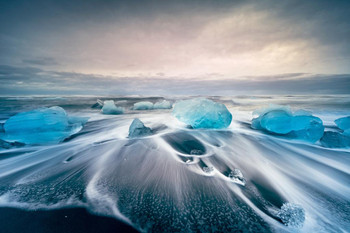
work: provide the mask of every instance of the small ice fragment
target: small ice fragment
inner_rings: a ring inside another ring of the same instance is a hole
[[[145,126],[142,121],[137,118],[135,118],[131,124],[129,128],[129,137],[132,138],[145,136],[150,135],[152,134],[152,130],[148,127]]]
[[[346,130],[350,129],[350,116],[346,116],[348,117],[343,117],[335,120],[336,125],[341,129],[345,131]]]
[[[172,107],[172,106],[171,102],[167,101],[168,100],[164,100],[162,101],[156,102],[153,107],[155,109],[171,109]]]
[[[190,155],[203,155],[203,152],[201,150],[197,149],[193,149],[190,151]]]
[[[234,170],[229,173],[228,177],[234,182],[242,185],[245,186],[246,182],[245,178],[244,178],[242,173],[239,169],[235,168]]]
[[[224,104],[218,103],[208,99],[202,98],[196,98],[194,99],[184,100],[178,102],[174,105],[173,114],[177,119],[191,126],[196,129],[199,128],[215,128],[213,129],[227,128],[230,124],[232,120],[232,116]]]
[[[61,142],[66,138],[80,131],[87,120],[87,118],[73,117],[72,118],[68,117],[64,109],[55,105],[54,107],[37,109],[27,112],[18,113],[7,120],[4,125],[4,135],[2,139],[6,141],[13,142],[17,141],[26,144],[53,144]]]
[[[136,110],[149,110],[153,109],[153,103],[148,101],[140,101],[142,102],[135,103],[133,109]]]
[[[286,226],[288,226],[296,228],[300,228],[303,226],[305,219],[305,212],[303,208],[299,205],[291,203],[284,203],[281,208],[278,212],[277,215]]]
[[[189,158],[185,163],[188,164],[192,162]]]
[[[203,171],[206,173],[210,173],[214,171],[214,169],[211,165],[210,167],[203,167]]]
[[[102,110],[101,110],[103,114],[123,114],[124,110],[122,107],[117,107],[114,102],[113,100],[106,100],[108,101],[104,101],[104,104]]]
[[[102,100],[98,99],[97,99],[96,103],[91,106],[91,108],[93,108],[102,109],[104,104]]]

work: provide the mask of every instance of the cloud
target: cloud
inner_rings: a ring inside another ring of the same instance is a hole
[[[30,94],[35,95],[48,94],[115,95],[194,95],[237,95],[246,94],[246,95],[257,94],[350,94],[350,74],[335,75],[307,74],[296,73],[292,74],[281,74],[273,77],[265,76],[259,76],[247,78],[243,77],[239,77],[236,79],[204,79],[201,77],[195,77],[184,79],[179,79],[175,77],[154,75],[152,76],[137,76],[131,77],[119,76],[108,76],[70,72],[47,71],[37,68],[29,67],[21,68],[9,66],[0,66],[0,92],[5,95],[19,95]]]
[[[29,2],[20,0],[15,3],[8,1],[3,3],[0,12],[0,64],[19,65],[25,63],[31,65],[50,65],[61,71],[75,71],[85,73],[113,74],[117,73],[127,76],[134,76],[140,73],[163,73],[179,77],[184,73],[193,76],[202,73],[220,73],[229,78],[233,76],[254,76],[301,72],[306,73],[350,73],[350,46],[346,39],[350,37],[350,1],[329,1],[321,0],[316,3],[311,1],[291,0],[276,4],[275,1],[112,1],[79,0],[75,1],[50,1],[36,0]],[[52,57],[53,61],[47,61],[41,58]],[[59,64],[52,64],[59,60]]]
[[[38,58],[26,59],[22,59],[22,62],[26,64],[34,65],[45,66],[49,66],[58,65],[57,61],[53,58],[49,57],[36,57]]]
[[[312,93],[349,94],[350,52],[350,1],[331,1],[321,0],[317,2],[297,0],[289,0],[277,3],[273,1],[224,1],[197,0],[189,1],[111,1],[81,0],[73,1],[37,0],[29,1],[19,0],[17,1],[2,1],[0,9],[0,65],[0,90],[2,94],[84,94],[121,95],[125,94],[164,95],[203,95],[268,94],[307,94]]]

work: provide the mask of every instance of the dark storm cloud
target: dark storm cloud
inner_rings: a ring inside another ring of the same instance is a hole
[[[243,78],[238,80],[234,79],[230,80],[201,80],[197,77],[188,79],[179,79],[175,77],[124,77],[93,75],[69,72],[64,72],[46,71],[33,67],[20,68],[8,66],[0,66],[0,93],[7,95],[36,94],[74,94],[107,95],[131,95],[135,94],[146,95],[167,95],[171,94],[184,95],[226,95],[251,94],[350,94],[350,74],[336,75],[285,74],[278,75],[279,78],[255,77],[252,80]]]

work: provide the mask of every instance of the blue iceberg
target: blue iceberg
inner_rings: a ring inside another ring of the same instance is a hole
[[[343,130],[343,132],[340,132],[326,131],[320,141],[322,146],[332,148],[350,148],[350,116],[346,117],[343,117],[335,120],[334,122],[335,122],[339,129]]]
[[[136,110],[149,110],[153,109],[153,103],[148,101],[140,101],[142,102],[135,103],[133,109]]]
[[[202,98],[196,98],[194,99],[186,100],[177,102],[174,106],[172,114],[179,120],[193,127],[194,129],[199,128],[215,128],[213,129],[227,128],[230,124],[232,120],[232,116],[224,104],[218,103],[208,99]]]
[[[153,107],[153,109],[171,109],[172,107],[172,103],[166,100],[161,101],[157,102],[156,102]]]
[[[113,100],[106,100],[108,101],[104,101],[104,103],[101,111],[102,111],[103,114],[123,114],[124,112],[124,108],[120,107],[117,107],[114,102]]]
[[[311,115],[309,112],[301,110],[297,111],[293,114],[289,107],[274,105],[268,108],[254,112],[254,114],[260,114],[258,117],[253,119],[251,126],[252,128],[266,131],[272,134],[282,135],[286,137],[310,142],[316,142],[322,137],[324,130],[323,121],[319,118]]]
[[[129,137],[132,138],[138,137],[147,136],[152,134],[152,130],[148,127],[145,126],[142,121],[137,118],[135,118],[131,124],[129,128]]]
[[[290,203],[284,203],[281,208],[277,214],[277,215],[286,226],[289,226],[295,228],[300,228],[303,226],[305,219],[305,213],[304,209],[300,206],[296,204]]]
[[[66,138],[78,132],[82,129],[88,118],[76,117],[68,117],[64,109],[57,106],[47,108],[42,108],[26,112],[18,113],[7,120],[4,125],[4,130],[5,132],[2,139],[9,142],[17,142],[27,144],[55,144],[61,142]]]
[[[321,145],[325,147],[334,148],[350,148],[350,135],[349,135],[346,133],[334,132],[330,131],[326,131],[320,141]]]
[[[335,122],[338,127],[339,128],[345,131],[350,129],[350,116],[346,116],[348,117],[343,117],[336,120],[335,121]]]

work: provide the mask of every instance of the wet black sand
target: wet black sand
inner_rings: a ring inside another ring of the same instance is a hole
[[[69,208],[54,210],[45,210],[29,211],[12,208],[0,208],[0,233],[57,233],[94,233],[92,232],[104,233],[135,232],[139,232],[126,224],[115,219],[107,217],[93,215],[91,214],[83,208]]]

